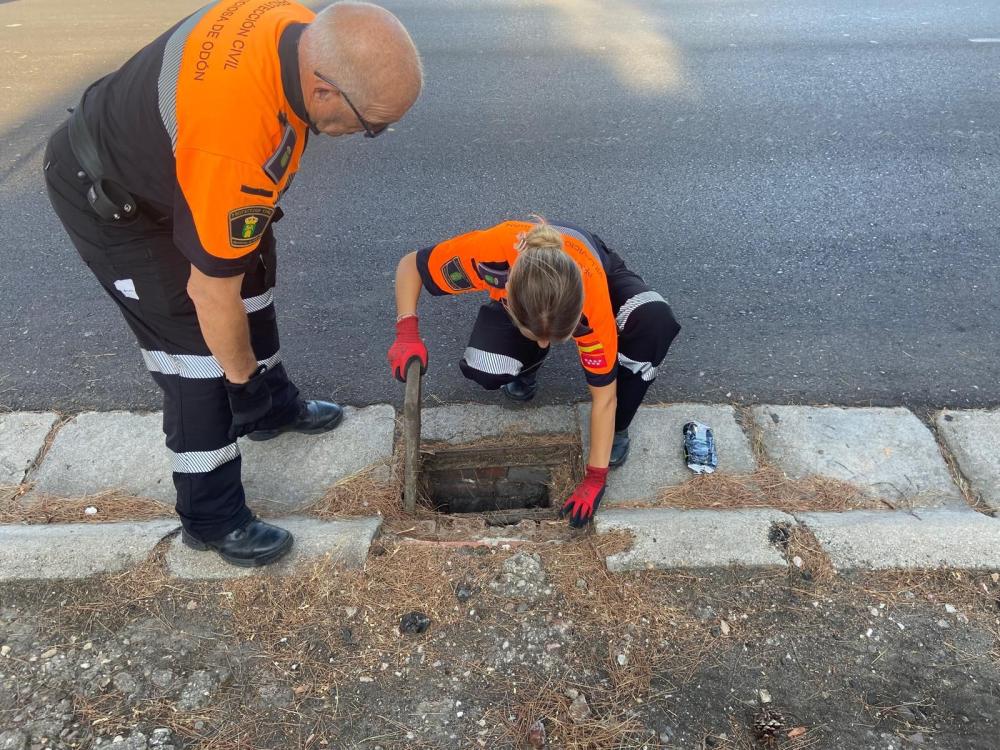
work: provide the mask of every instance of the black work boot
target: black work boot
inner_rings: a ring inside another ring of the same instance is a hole
[[[510,382],[501,387],[505,395],[512,400],[524,402],[531,400],[535,395],[537,391],[537,371],[529,374],[524,374],[517,376]]]
[[[249,521],[220,539],[206,542],[194,538],[186,530],[182,530],[182,541],[186,546],[199,551],[216,551],[224,561],[238,567],[258,567],[274,562],[286,554],[293,544],[292,534],[286,530],[264,522],[252,517]]]
[[[610,467],[618,467],[624,464],[629,454],[630,446],[630,440],[628,428],[615,432],[613,442],[609,464]]]
[[[250,440],[257,441],[269,440],[285,432],[292,431],[307,434],[319,434],[334,429],[341,421],[343,417],[343,409],[336,403],[314,400],[300,402],[297,417],[286,425],[272,429],[257,430],[246,435]]]

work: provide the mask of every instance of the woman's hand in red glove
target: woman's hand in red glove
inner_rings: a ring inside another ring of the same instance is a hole
[[[585,477],[577,486],[560,511],[560,519],[569,515],[569,525],[574,528],[581,528],[585,526],[591,521],[599,506],[605,490],[608,468],[597,468],[587,465]]]
[[[394,377],[401,382],[405,382],[407,369],[410,361],[415,358],[419,360],[421,365],[421,375],[426,373],[428,362],[428,351],[419,334],[418,319],[416,315],[407,315],[396,322],[396,338],[388,352],[388,360]]]

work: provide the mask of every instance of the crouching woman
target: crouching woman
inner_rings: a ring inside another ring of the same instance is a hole
[[[403,381],[408,363],[416,357],[426,371],[428,355],[418,329],[417,305],[422,287],[434,296],[485,291],[491,300],[481,306],[460,365],[462,374],[489,390],[501,389],[507,397],[521,402],[533,398],[538,388],[537,374],[553,344],[574,340],[592,398],[589,453],[585,477],[564,504],[561,513],[574,528],[589,524],[601,501],[609,468],[624,464],[630,449],[629,427],[670,346],[680,329],[669,305],[593,233],[571,225],[507,221],[487,229],[470,232],[407,255],[399,262],[396,275],[397,336],[388,354],[394,377]]]

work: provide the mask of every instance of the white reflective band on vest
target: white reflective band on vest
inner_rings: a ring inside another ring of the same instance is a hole
[[[192,451],[179,453],[171,452],[172,471],[176,473],[207,473],[240,456],[239,446],[235,442],[216,450],[210,451]]]
[[[253,297],[243,299],[243,305],[245,310],[248,314],[260,311],[264,309],[273,303],[273,288],[260,295]]]
[[[646,291],[632,297],[627,300],[621,307],[616,317],[616,323],[619,331],[623,331],[631,313],[641,305],[653,302],[662,302],[666,304],[666,300],[657,292],[653,291]]]
[[[169,375],[176,375],[183,378],[196,379],[222,378],[224,374],[223,370],[214,356],[177,354],[141,349],[141,353],[146,366],[149,371]],[[265,364],[269,370],[281,361],[281,354],[280,350],[271,357],[265,360],[258,360],[258,365]]]
[[[176,154],[178,126],[176,112],[176,93],[182,58],[186,42],[192,30],[202,18],[206,14],[213,8],[215,4],[210,3],[190,16],[177,27],[168,39],[164,50],[158,82],[158,106],[164,126],[171,140],[173,150]]]
[[[474,347],[468,347],[465,351],[464,360],[471,368],[483,372],[496,375],[508,375],[515,376],[519,374],[523,368],[523,363],[509,356],[485,351]]]
[[[658,369],[653,366],[651,362],[641,362],[633,360],[620,352],[618,356],[619,364],[639,376],[645,381],[653,381],[657,375]]]

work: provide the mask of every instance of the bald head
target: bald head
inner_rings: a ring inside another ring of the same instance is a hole
[[[312,87],[320,85],[313,72],[317,71],[336,83],[341,91],[369,122],[390,123],[399,120],[418,98],[423,82],[422,66],[414,43],[400,21],[386,9],[369,3],[357,2],[338,2],[321,11],[302,33],[299,49],[299,62],[304,85],[303,92],[308,104]]]

